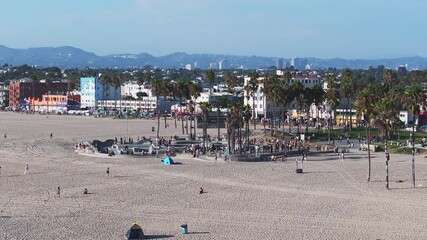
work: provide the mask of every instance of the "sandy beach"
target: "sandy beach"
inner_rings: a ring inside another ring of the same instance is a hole
[[[427,171],[426,157],[416,156],[417,189],[411,188],[411,155],[391,155],[390,168],[390,190],[385,189],[385,168],[384,153],[373,153],[372,182],[366,182],[367,168],[367,153],[354,149],[346,155],[344,160],[339,160],[337,154],[323,154],[309,155],[302,174],[295,174],[295,161],[273,163],[269,162],[243,163],[195,159],[183,156],[175,158],[183,164],[169,166],[161,164],[160,158],[95,155],[83,155],[74,151],[75,144],[82,141],[104,140],[122,136],[156,136],[150,129],[157,124],[155,120],[120,120],[78,116],[55,116],[31,115],[0,112],[0,239],[121,239],[133,222],[138,222],[147,236],[154,239],[427,239]],[[166,129],[162,120],[160,135],[169,137],[176,134],[181,135],[180,121],[176,130],[173,121],[169,122],[170,128]],[[180,224],[188,224],[189,234],[181,234]],[[61,197],[55,196],[58,185],[61,189]],[[204,187],[206,193],[198,194],[199,187]],[[27,163],[30,173],[23,175]],[[86,195],[82,195],[85,188],[90,192]],[[108,166],[111,174],[105,174]]]

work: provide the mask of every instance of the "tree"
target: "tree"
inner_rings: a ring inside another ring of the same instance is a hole
[[[192,82],[189,82],[188,91],[189,89],[187,99],[195,99],[200,96],[200,93],[204,90],[199,85]],[[192,118],[191,115],[194,115],[194,106],[192,112],[190,109],[190,119],[196,120],[195,119],[194,116]],[[196,126],[194,126],[194,136],[196,135],[195,130],[196,132]],[[191,130],[191,120],[190,121],[190,128]],[[191,131],[190,130],[190,135],[191,135]]]
[[[246,136],[246,150],[249,150],[249,142],[250,144],[249,135],[249,123],[252,117],[251,108],[251,106],[249,105],[244,105],[242,111],[243,118],[246,124],[246,130],[245,128]]]
[[[336,79],[335,75],[329,73],[326,77],[327,85],[328,89],[326,90],[325,95],[326,104],[328,105],[329,109],[328,130],[328,144],[330,141],[330,133],[333,121],[332,116],[335,116],[336,107],[339,103],[340,98],[340,94],[336,88]]]
[[[355,81],[352,76],[352,73],[350,69],[345,69],[342,71],[343,79],[340,86],[341,88],[341,95],[347,98],[347,112],[349,115],[350,123],[349,128],[352,129],[352,115],[351,111],[352,107],[352,100],[355,95],[357,90],[357,86]],[[347,117],[346,119],[346,125],[347,123]]]
[[[412,180],[413,188],[415,188],[416,187],[415,182],[415,124],[415,119],[418,118],[421,110],[421,105],[425,103],[425,97],[420,86],[414,84],[406,89],[404,93],[404,96],[403,101],[404,105],[414,116],[414,120],[412,128],[412,140],[411,138],[412,144]]]
[[[252,107],[253,113],[252,113],[254,128],[255,131],[256,129],[256,123],[255,104],[255,97],[259,87],[258,81],[258,77],[259,77],[257,72],[253,72],[249,75],[250,77],[250,79],[245,87],[244,87],[246,91],[248,100],[252,97]]]
[[[202,114],[202,121],[203,129],[202,133],[203,139],[203,152],[206,153],[207,137],[207,122],[210,110],[211,110],[211,106],[209,102],[201,102],[199,104]]]
[[[216,76],[214,71],[212,70],[214,69],[208,69],[206,73],[206,80],[210,87],[210,94],[209,96],[213,95],[212,94],[212,86],[215,82],[216,84]],[[210,102],[210,99],[209,100]]]
[[[238,83],[238,78],[234,75],[230,73],[227,73],[224,78],[225,78],[226,83],[229,94],[230,93],[234,94],[234,87],[236,87]]]
[[[160,80],[156,79],[151,83],[153,93],[156,95],[156,99],[157,117],[158,121],[157,126],[157,132],[156,136],[158,140],[159,137],[160,121],[160,115],[159,100],[159,96],[161,96],[164,91],[165,85],[165,84],[164,80]]]
[[[117,99],[116,93],[117,95],[117,89],[123,84],[124,78],[122,74],[114,74],[112,78],[112,82],[113,86],[115,89],[115,99]],[[120,115],[122,114],[121,109],[121,95],[120,93],[119,103],[120,111]]]
[[[374,85],[370,84],[368,86],[360,91],[355,100],[355,107],[358,115],[363,116],[366,127],[366,135],[368,155],[368,172],[367,181],[370,181],[371,175],[371,165],[370,142],[370,137],[371,121],[371,117],[374,113],[375,94],[377,89]]]

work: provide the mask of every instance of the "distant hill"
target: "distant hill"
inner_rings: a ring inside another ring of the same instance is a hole
[[[222,60],[228,60],[231,68],[265,68],[275,66],[276,58],[271,57],[251,56],[243,56],[216,54],[189,54],[180,52],[158,57],[146,53],[136,54],[116,54],[104,56],[99,56],[93,53],[87,52],[81,49],[67,46],[54,48],[48,47],[21,49],[15,49],[0,45],[0,65],[7,63],[14,66],[27,64],[32,66],[35,65],[43,67],[56,66],[62,68],[77,68],[94,67],[98,68],[115,67],[123,68],[138,67],[149,65],[165,68],[170,67],[180,68],[188,64],[194,65],[196,62],[198,68],[204,69],[208,68],[210,63],[217,63]],[[386,68],[397,68],[398,66],[405,65],[410,69],[427,69],[427,58],[415,56],[409,57],[389,59],[377,59],[373,60],[365,59],[346,59],[336,58],[332,59],[308,58],[304,58],[313,69],[323,68],[367,68],[371,66],[375,67],[383,64]],[[284,61],[290,61],[290,59],[284,59]]]

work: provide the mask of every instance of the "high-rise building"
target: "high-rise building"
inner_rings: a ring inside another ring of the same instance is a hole
[[[283,67],[283,59],[281,58],[277,58],[276,61],[276,69],[282,69]]]
[[[295,57],[291,59],[291,67],[292,65],[295,69],[302,70],[303,70],[307,64],[307,60],[305,59],[303,59]]]
[[[190,64],[186,64],[185,69],[191,71],[192,69],[192,65]]]

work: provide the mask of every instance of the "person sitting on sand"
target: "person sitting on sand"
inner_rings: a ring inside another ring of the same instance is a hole
[[[203,188],[201,187],[200,186],[199,193],[199,194],[203,194],[204,192]]]
[[[88,192],[87,188],[85,188],[83,193],[84,195],[88,194]]]
[[[106,172],[108,176],[110,172],[110,171],[108,166]]]
[[[6,132],[4,135],[4,138],[7,138]]]

